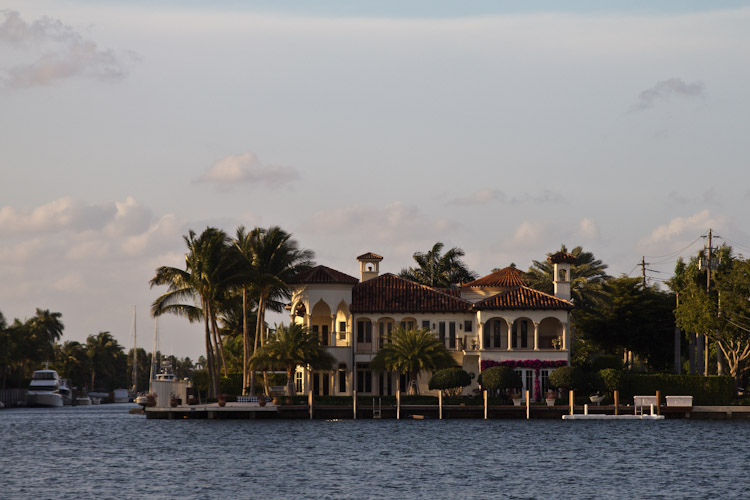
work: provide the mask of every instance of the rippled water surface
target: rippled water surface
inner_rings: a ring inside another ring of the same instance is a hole
[[[128,414],[131,404],[51,409],[13,409],[0,411],[0,499],[67,499],[90,498],[137,499],[228,499],[283,498],[419,499],[423,498],[492,499],[750,499],[750,422],[663,421],[657,422],[625,421],[425,420],[265,421],[147,420],[142,416]]]

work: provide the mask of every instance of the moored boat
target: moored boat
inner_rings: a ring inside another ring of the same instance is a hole
[[[48,369],[34,371],[27,395],[27,405],[34,407],[63,407],[63,397],[60,392],[60,380],[56,371]]]

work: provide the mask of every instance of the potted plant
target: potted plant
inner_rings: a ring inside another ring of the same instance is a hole
[[[219,407],[225,407],[226,403],[226,397],[223,393],[218,395],[217,400]]]
[[[257,399],[258,399],[258,403],[260,407],[265,407],[267,402],[266,397],[263,395],[259,395]]]
[[[170,407],[174,408],[177,407],[179,402],[178,399],[174,393],[172,393],[171,392],[169,401]]]
[[[548,407],[551,407],[555,405],[556,398],[556,394],[554,391],[550,390],[547,393],[545,400]]]
[[[523,399],[521,393],[515,392],[511,393],[511,398],[513,402],[514,406],[519,406],[523,403]]]

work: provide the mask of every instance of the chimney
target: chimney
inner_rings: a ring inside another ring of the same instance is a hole
[[[357,259],[360,263],[361,283],[379,276],[379,263],[383,260],[382,256],[369,252],[357,257]]]

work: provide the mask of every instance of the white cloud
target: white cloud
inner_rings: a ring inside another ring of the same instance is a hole
[[[654,229],[650,235],[639,242],[639,247],[665,243],[682,242],[695,239],[699,235],[705,233],[710,227],[715,229],[725,227],[727,223],[727,216],[712,216],[708,210],[704,210],[691,216],[674,218],[667,223]]]
[[[579,226],[578,237],[583,239],[590,240],[599,240],[601,237],[600,231],[596,223],[593,219],[589,218],[585,218],[580,221]]]
[[[491,203],[497,203],[514,205],[524,203],[559,203],[564,202],[564,197],[559,193],[549,190],[545,190],[537,194],[521,193],[509,197],[504,191],[494,188],[485,188],[464,197],[457,197],[449,200],[444,204],[449,205],[464,206],[474,206],[485,205]]]
[[[547,224],[540,222],[533,223],[528,221],[523,221],[517,228],[512,237],[504,243],[503,247],[507,249],[520,250],[525,249],[529,249],[541,246],[544,242],[549,233]]]
[[[72,230],[101,229],[116,211],[115,205],[87,205],[68,197],[64,197],[34,208],[30,211],[20,211],[13,207],[7,206],[0,208],[0,230],[7,234],[39,232],[50,233],[66,230]]]
[[[667,101],[673,96],[677,96],[685,98],[702,98],[706,96],[705,85],[701,82],[686,83],[681,78],[670,78],[659,82],[652,87],[643,91],[639,94],[637,102],[632,107],[633,110],[643,110],[652,108],[659,103]]]
[[[111,49],[101,50],[94,41],[85,39],[71,27],[64,24],[59,20],[44,17],[31,23],[24,21],[16,11],[0,11],[5,18],[0,27],[0,45],[10,49],[17,63],[7,63],[11,58],[7,57],[5,66],[0,68],[0,81],[5,88],[21,89],[53,84],[57,81],[79,76],[104,81],[115,81],[124,78],[127,72],[119,57]]]
[[[269,165],[265,167],[254,153],[247,152],[242,154],[230,156],[216,162],[197,180],[204,182],[211,182],[229,187],[237,183],[261,184],[273,187],[288,185],[299,178],[297,170],[291,167]]]

